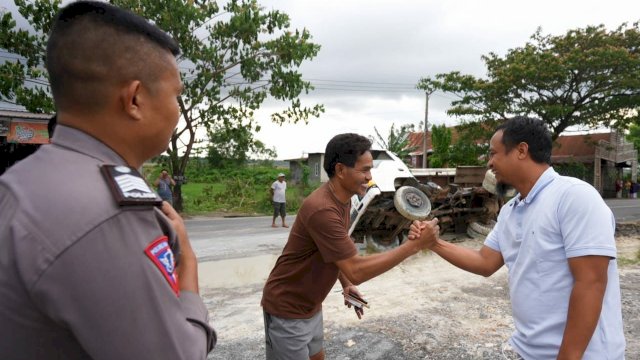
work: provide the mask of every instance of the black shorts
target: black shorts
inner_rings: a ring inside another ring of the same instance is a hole
[[[274,211],[273,216],[276,217],[279,215],[282,217],[284,217],[286,216],[285,207],[285,203],[281,202],[273,202]]]

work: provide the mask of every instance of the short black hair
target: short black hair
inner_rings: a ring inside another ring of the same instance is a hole
[[[131,12],[103,2],[95,1],[79,1],[70,4],[60,10],[54,19],[48,41],[45,61],[55,102],[58,109],[79,106],[85,108],[96,108],[103,104],[106,90],[111,85],[133,80],[147,81],[147,86],[155,82],[158,74],[158,64],[163,64],[161,53],[167,51],[176,56],[180,53],[177,43],[167,34],[143,18]]]
[[[517,116],[508,119],[498,127],[495,132],[503,130],[502,143],[505,147],[507,153],[522,142],[527,143],[529,152],[533,160],[537,163],[542,163],[551,164],[552,140],[551,134],[544,122],[539,119],[521,116]]]
[[[323,168],[331,179],[335,174],[335,168],[336,164],[341,163],[349,167],[353,168],[358,158],[363,154],[371,149],[372,142],[366,137],[353,133],[345,133],[334,136],[328,143],[326,147]]]

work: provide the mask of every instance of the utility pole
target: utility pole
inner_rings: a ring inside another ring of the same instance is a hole
[[[422,168],[427,168],[427,147],[428,125],[428,116],[429,100],[430,92],[425,92],[426,97],[425,116],[424,125],[423,146],[423,155]]]

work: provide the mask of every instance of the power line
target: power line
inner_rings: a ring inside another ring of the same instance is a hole
[[[307,78],[304,80],[313,81],[330,82],[339,83],[343,83],[364,84],[385,85],[393,85],[410,86],[415,87],[416,84],[403,83],[383,82],[375,82],[361,81],[343,80],[321,79]]]
[[[358,89],[349,88],[321,87],[314,86],[314,90],[318,90],[341,91],[364,92],[380,92],[401,93],[405,93],[409,92],[418,91],[418,89],[402,89],[380,88]]]

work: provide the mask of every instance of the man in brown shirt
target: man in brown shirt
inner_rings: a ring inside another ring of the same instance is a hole
[[[365,195],[370,178],[373,159],[370,152],[371,142],[365,137],[355,134],[342,134],[335,136],[326,146],[324,168],[330,179],[307,198],[299,211],[282,254],[278,259],[265,285],[261,302],[264,312],[266,349],[267,359],[324,360],[322,317],[322,303],[338,278],[345,294],[361,295],[355,286],[385,272],[422,249],[438,235],[439,229],[436,219],[428,223],[426,232],[432,234],[419,240],[411,240],[388,252],[367,256],[360,256],[348,233],[351,196],[355,194]],[[363,315],[362,308],[354,307],[359,318]]]

